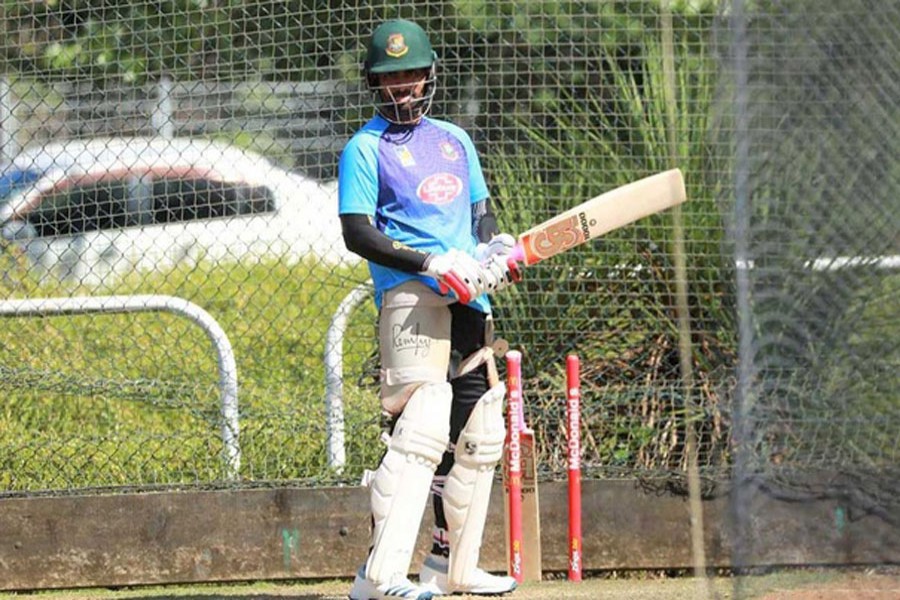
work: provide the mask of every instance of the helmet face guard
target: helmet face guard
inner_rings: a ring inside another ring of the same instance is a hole
[[[416,24],[405,20],[392,20],[381,24],[373,33],[368,45],[364,68],[367,84],[373,95],[373,101],[379,113],[391,123],[410,124],[418,122],[430,110],[436,89],[436,55],[424,30]],[[383,86],[380,75],[409,71],[425,70],[427,74],[420,94],[410,100],[398,102],[394,90],[409,89],[410,83],[396,86]]]
[[[397,124],[413,124],[417,122],[430,111],[436,91],[436,70],[433,64],[425,76],[424,82],[410,83],[395,85],[381,85],[379,75],[369,75],[367,79],[376,109],[389,122]],[[422,84],[421,92],[410,99],[405,101],[399,101],[396,92],[408,90],[412,86],[417,87]]]

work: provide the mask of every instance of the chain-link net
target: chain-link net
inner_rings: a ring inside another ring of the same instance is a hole
[[[709,42],[714,5],[677,6],[668,47],[658,2],[430,2],[408,6],[267,2],[223,5],[87,2],[7,5],[2,98],[4,144],[3,287],[7,299],[156,294],[186,299],[208,310],[229,336],[239,370],[241,479],[249,484],[294,480],[355,480],[379,455],[372,302],[353,310],[343,343],[326,345],[330,318],[368,273],[343,247],[336,217],[334,176],[343,141],[373,112],[359,73],[363,42],[375,23],[388,16],[412,17],[428,29],[440,54],[441,93],[433,113],[468,128],[480,149],[503,228],[514,233],[604,190],[677,164],[688,174],[687,251],[697,338],[695,390],[686,390],[679,375],[671,215],[651,219],[530,271],[524,286],[496,300],[500,333],[525,353],[529,420],[539,432],[545,475],[563,473],[562,366],[567,352],[578,352],[585,366],[586,463],[591,473],[679,475],[684,469],[685,394],[692,393],[703,407],[703,455],[712,471],[723,473],[726,431],[717,415],[733,352],[727,309],[729,274],[719,247],[722,229],[715,199],[716,167],[705,142],[715,81]],[[223,483],[215,353],[201,333],[172,316],[127,314],[13,316],[2,321],[2,387],[12,400],[5,419],[8,491],[90,486]],[[337,407],[324,370],[326,348],[342,351],[343,386]],[[664,56],[675,57],[675,93],[670,99],[663,76]],[[667,110],[675,107],[677,148],[670,149]],[[345,464],[334,465],[335,443],[345,443]],[[58,471],[80,474],[61,487]]]
[[[731,87],[723,110],[733,122],[736,143],[734,196],[729,196],[729,210],[735,214],[733,246],[738,270],[738,301],[741,338],[740,382],[733,426],[737,452],[735,481],[745,493],[737,495],[742,527],[753,527],[750,499],[755,490],[797,501],[832,498],[855,519],[866,513],[886,521],[888,535],[896,538],[899,510],[897,427],[900,423],[900,352],[900,294],[900,174],[898,126],[900,122],[900,60],[895,48],[900,35],[900,8],[895,4],[852,1],[731,3],[732,13],[724,29]],[[742,547],[745,558],[754,549]]]
[[[889,2],[466,1],[388,2],[3,2],[0,93],[0,228],[0,493],[27,493],[105,487],[260,485],[354,481],[380,457],[373,302],[346,303],[367,281],[367,268],[343,247],[336,211],[336,158],[347,139],[373,112],[359,71],[366,37],[384,17],[411,17],[426,28],[438,53],[439,93],[432,113],[465,127],[479,148],[502,229],[515,233],[613,187],[677,165],[685,172],[689,199],[681,210],[654,216],[527,270],[524,283],[494,298],[499,333],[523,353],[527,418],[538,434],[542,474],[551,479],[564,474],[564,356],[577,352],[583,364],[584,467],[592,477],[636,476],[683,492],[693,432],[700,474],[709,484],[730,482],[733,426],[746,434],[738,476],[759,475],[791,491],[811,491],[820,470],[835,471],[883,508],[897,477],[897,237],[898,10]],[[208,311],[227,335],[237,363],[240,465],[236,479],[223,459],[223,414],[215,351],[201,329],[175,314],[128,312],[24,315],[8,305],[20,299],[153,295],[184,299]]]

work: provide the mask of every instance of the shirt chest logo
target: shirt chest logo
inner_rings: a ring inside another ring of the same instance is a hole
[[[417,188],[416,192],[419,199],[428,204],[439,205],[447,204],[453,201],[463,190],[463,181],[457,176],[451,173],[444,172],[431,175],[422,181]]]
[[[395,152],[399,161],[402,166],[407,167],[411,167],[416,165],[416,162],[411,152],[407,146],[403,145],[399,145],[395,147]]]
[[[440,149],[442,156],[446,159],[450,161],[455,161],[459,159],[459,153],[456,148],[451,142],[445,141],[440,144]]]

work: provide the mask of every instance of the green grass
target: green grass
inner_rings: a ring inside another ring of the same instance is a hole
[[[217,364],[213,346],[202,330],[185,319],[165,313],[126,314],[4,319],[0,323],[0,388],[5,400],[0,410],[0,489],[15,490],[95,486],[188,483],[221,480],[225,473],[221,452]],[[312,264],[271,261],[258,264],[205,265],[131,277],[103,294],[157,293],[189,299],[209,312],[228,334],[238,366],[243,477],[255,479],[326,478],[323,351],[328,321],[342,298],[366,275],[363,271],[326,269]],[[347,385],[345,404],[351,455],[359,459],[346,476],[357,473],[377,451],[377,404],[373,387]],[[352,377],[367,371],[374,348],[374,308],[369,301],[356,311],[345,347],[345,373]],[[98,293],[88,289],[67,289],[55,284],[36,284],[25,277],[9,293],[33,298]]]

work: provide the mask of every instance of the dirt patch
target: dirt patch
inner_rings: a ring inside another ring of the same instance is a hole
[[[894,577],[885,575],[847,574],[834,581],[823,583],[814,583],[789,589],[778,589],[759,597],[758,600],[894,600],[900,599],[900,577]]]
[[[527,583],[506,598],[512,600],[822,600],[900,600],[900,567],[865,571],[844,571],[832,569],[787,570],[743,577],[739,581],[727,576],[718,576],[706,581],[685,577],[634,576],[619,578],[590,578],[581,583],[570,583],[560,580]],[[311,582],[261,582],[253,584],[216,584],[109,589],[62,590],[40,592],[0,593],[0,600],[280,600],[345,600],[351,584],[348,580]],[[454,600],[484,600],[482,596],[453,596]]]

